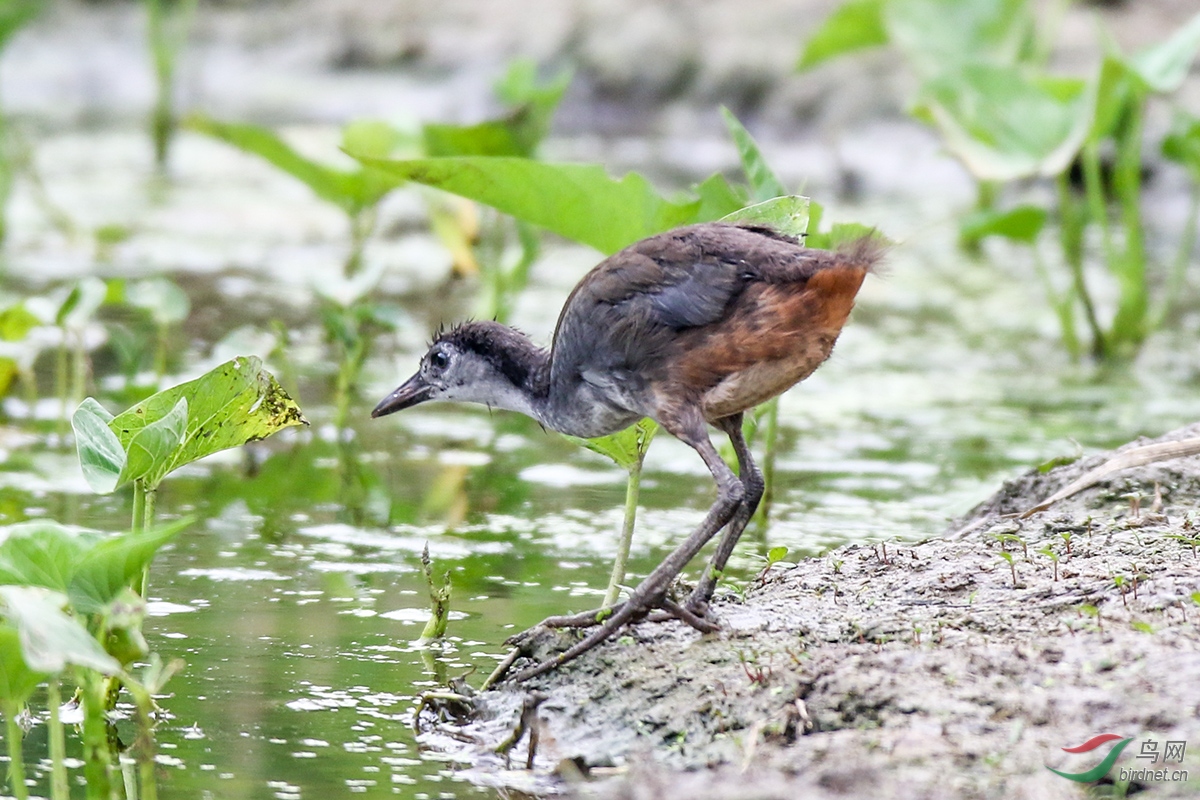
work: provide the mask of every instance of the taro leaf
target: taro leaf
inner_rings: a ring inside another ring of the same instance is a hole
[[[113,440],[104,435],[97,424],[106,414],[92,398],[84,401],[73,417],[80,457],[85,476],[93,490],[104,494],[131,480],[142,480],[151,491],[173,469],[219,451],[261,439],[289,426],[307,424],[299,408],[255,356],[234,358],[196,379],[158,393],[106,422],[122,455],[113,453]]]
[[[965,241],[972,242],[979,241],[989,236],[998,236],[1030,245],[1037,239],[1047,220],[1047,212],[1038,206],[1024,205],[1004,211],[983,210],[972,213],[963,220],[960,226],[960,235]]]
[[[111,603],[148,567],[160,548],[172,540],[193,521],[190,517],[145,531],[123,534],[101,540],[84,553],[73,571],[67,592],[74,608],[81,613],[91,613],[99,611]]]
[[[247,124],[223,123],[201,115],[193,115],[182,123],[184,127],[214,137],[243,151],[258,156],[307,185],[320,198],[336,205],[352,216],[377,203],[396,184],[389,181],[386,185],[374,180],[362,170],[351,172],[328,167],[301,155],[270,129]],[[366,150],[374,150],[374,146],[366,146]],[[353,144],[360,145],[356,138]]]
[[[93,669],[108,675],[120,673],[120,664],[102,648],[77,619],[70,616],[62,610],[64,598],[62,594],[34,587],[0,586],[0,599],[5,605],[4,612],[17,630],[24,660],[31,670],[53,674],[61,672],[69,664]]]
[[[0,701],[22,704],[30,697],[38,685],[49,676],[32,671],[22,658],[19,635],[16,628],[6,623],[0,623]]]
[[[1152,91],[1164,94],[1174,92],[1183,83],[1200,48],[1200,14],[1198,14],[1166,40],[1135,55],[1129,59],[1129,66]]]
[[[741,207],[736,195],[721,178],[711,178],[700,187],[699,195],[670,200],[660,196],[643,176],[635,172],[614,180],[601,166],[585,164],[554,164],[513,157],[480,157],[471,156],[388,161],[360,156],[359,160],[389,177],[394,184],[411,181],[454,193],[491,206],[513,216],[610,254],[637,240],[685,224],[702,221],[702,209],[707,219],[714,219]]]
[[[1014,66],[1022,61],[1033,41],[1034,19],[1026,0],[888,0],[881,11],[890,41],[902,51],[918,76],[925,80],[938,76],[953,76],[967,64],[988,64],[998,66]]]
[[[763,201],[788,194],[787,190],[768,165],[755,140],[731,111],[723,106],[721,112],[728,130],[736,145],[745,174],[752,190],[753,200]]]
[[[151,278],[130,283],[125,289],[125,298],[127,303],[148,312],[156,325],[163,326],[179,323],[186,319],[190,310],[190,302],[186,293],[174,282],[165,278]]]
[[[188,421],[188,400],[182,396],[165,416],[146,423],[141,429],[130,427],[131,435],[118,437],[125,451],[127,460],[117,480],[117,485],[144,479],[148,487],[153,489],[169,469],[160,473],[162,465],[169,463],[173,455],[183,444]]]
[[[0,340],[12,342],[23,340],[31,329],[39,324],[38,317],[28,310],[23,303],[17,303],[0,311]]]
[[[641,464],[650,443],[659,429],[657,423],[648,418],[644,418],[637,423],[617,433],[591,439],[581,439],[574,437],[567,437],[572,441],[592,451],[606,456],[628,471],[632,471]]]
[[[801,196],[780,196],[745,207],[723,217],[721,221],[748,224],[763,225],[783,234],[798,238],[804,237],[809,227],[809,198]]]
[[[884,25],[882,12],[886,0],[851,0],[839,6],[821,25],[805,44],[797,66],[797,70],[805,70],[844,54],[882,45],[888,43],[888,34]]]
[[[72,425],[76,440],[78,455],[85,480],[94,492],[104,494],[114,491],[119,484],[119,479],[125,467],[127,459],[124,447],[109,425],[114,418],[93,398],[89,397],[84,400],[72,416]]]
[[[43,587],[65,593],[82,556],[101,539],[97,532],[71,528],[51,520],[38,520],[0,527],[0,584],[8,584]]]
[[[1185,167],[1194,182],[1200,184],[1200,119],[1182,112],[1177,112],[1172,128],[1162,144],[1162,152],[1164,157]]]
[[[926,83],[922,93],[923,104],[914,112],[938,128],[948,148],[977,179],[1005,181],[1028,176],[1049,176],[1061,173],[1075,156],[1091,128],[1096,92],[1082,81],[1033,75],[1020,68],[974,64]]]

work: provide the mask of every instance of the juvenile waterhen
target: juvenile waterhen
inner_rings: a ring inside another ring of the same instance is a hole
[[[830,251],[809,248],[768,228],[709,222],[677,229],[636,242],[600,263],[581,280],[564,304],[549,352],[533,344],[524,334],[492,321],[467,322],[437,336],[414,375],[378,404],[371,416],[380,417],[432,399],[473,402],[524,413],[547,427],[579,438],[612,434],[647,416],[697,451],[716,481],[719,495],[701,524],[608,616],[593,611],[566,617],[553,617],[517,637],[518,644],[545,627],[598,625],[597,629],[566,651],[517,675],[518,681],[545,672],[599,644],[628,622],[660,608],[705,632],[717,629],[705,616],[717,577],[761,499],[764,483],[742,435],[743,412],[787,390],[813,372],[829,356],[864,279],[883,255],[879,239],[867,236]],[[723,527],[724,533],[698,585],[681,606],[666,598],[669,586],[704,545]],[[729,435],[739,462],[740,479],[722,460],[709,437],[709,423]]]

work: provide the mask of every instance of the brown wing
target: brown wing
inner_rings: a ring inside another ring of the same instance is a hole
[[[566,303],[555,333],[552,381],[585,381],[605,387],[611,396],[642,396],[654,385],[671,396],[700,395],[756,363],[791,358],[797,363],[773,380],[777,384],[811,362],[802,378],[826,357],[852,305],[853,297],[879,251],[863,247],[851,253],[808,249],[768,229],[709,223],[677,229],[639,242],[605,260],[585,276]]]

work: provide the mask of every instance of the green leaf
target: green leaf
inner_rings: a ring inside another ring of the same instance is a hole
[[[1177,112],[1171,129],[1162,144],[1162,152],[1164,157],[1185,167],[1193,181],[1200,184],[1200,117],[1195,117],[1183,112]]]
[[[260,157],[305,184],[320,198],[336,205],[352,216],[377,203],[393,186],[382,186],[363,171],[350,172],[328,167],[301,155],[269,129],[247,124],[222,123],[201,115],[194,115],[181,122],[182,127],[214,137],[243,151]],[[376,150],[376,142],[350,134],[353,141],[371,151]]]
[[[850,0],[837,8],[821,25],[805,44],[797,65],[797,70],[806,70],[844,54],[882,45],[888,43],[888,35],[883,22],[882,10],[886,0]]]
[[[389,124],[380,120],[354,120],[342,128],[342,148],[354,152],[369,154],[373,157],[384,158],[389,157],[406,138]]]
[[[186,319],[190,310],[190,301],[185,292],[174,282],[166,278],[152,278],[129,283],[125,289],[125,298],[127,303],[148,312],[156,325],[163,326],[180,323]]]
[[[115,490],[119,484],[127,459],[124,447],[110,426],[113,417],[94,399],[89,397],[84,400],[72,416],[72,426],[74,431],[78,455],[84,478],[93,492],[106,494]]]
[[[731,136],[738,150],[743,169],[752,190],[752,196],[755,200],[763,201],[788,194],[786,189],[770,168],[755,140],[731,111],[723,105],[721,112]]]
[[[106,652],[77,619],[71,617],[62,610],[62,594],[32,587],[0,586],[0,599],[4,604],[4,613],[17,629],[22,657],[27,665],[34,671],[55,674],[72,665],[93,669],[104,674],[114,675],[121,671],[120,664]]]
[[[1026,0],[888,0],[881,9],[889,40],[901,50],[917,75],[924,80],[940,76],[951,77],[968,64],[1013,67],[1023,62],[1031,48],[1034,31],[1034,18]]]
[[[1008,210],[981,210],[970,214],[960,223],[960,235],[965,241],[972,242],[979,241],[989,236],[998,236],[1030,245],[1037,239],[1047,220],[1047,212],[1038,206],[1024,205]]]
[[[128,533],[100,540],[82,554],[72,573],[67,593],[75,610],[86,614],[100,611],[112,602],[147,569],[160,548],[172,540],[194,521],[190,517],[138,533]]]
[[[88,277],[79,280],[70,290],[56,312],[54,322],[61,327],[74,329],[80,328],[91,320],[106,298],[108,290],[104,281],[94,277]]]
[[[789,551],[788,547],[784,546],[778,546],[770,549],[767,554],[767,563],[772,565],[779,562],[786,557]]]
[[[112,419],[109,423],[131,461],[144,455],[150,457],[152,463],[147,468],[139,461],[135,465],[140,475],[133,475],[134,468],[127,464],[117,485],[135,478],[142,479],[148,489],[155,489],[163,477],[178,467],[219,451],[264,438],[286,427],[307,424],[299,408],[255,356],[234,358],[199,378],[158,393]],[[186,425],[177,445],[165,452],[160,445],[175,434],[179,418],[186,414]]]
[[[37,520],[3,527],[0,532],[0,584],[35,586],[65,592],[82,556],[101,539],[97,532],[71,528],[51,520]]]
[[[0,4],[0,48],[25,24],[33,19],[40,11],[46,5],[43,0],[3,0]]]
[[[5,356],[0,356],[0,397],[6,396],[13,384],[20,373],[20,368],[17,362],[12,358]]]
[[[740,209],[721,218],[721,221],[754,224],[768,227],[780,233],[799,238],[805,237],[809,224],[809,199],[802,196],[780,196]]]
[[[118,485],[144,479],[148,487],[153,490],[166,472],[159,472],[183,443],[188,421],[188,402],[186,397],[180,397],[167,414],[146,424],[121,442],[126,454],[126,462],[118,480]]]
[[[432,157],[477,156],[508,156],[527,157],[532,154],[532,147],[518,135],[518,130],[522,125],[522,119],[528,116],[528,111],[521,110],[504,119],[490,120],[469,126],[429,123],[422,126],[422,133],[425,155]],[[357,153],[363,152],[347,148],[348,152]]]
[[[657,423],[648,418],[644,418],[637,423],[623,430],[611,435],[591,439],[567,438],[586,448],[609,458],[627,471],[631,471],[640,466],[652,440],[659,429]]]
[[[600,165],[554,164],[513,157],[454,157],[388,161],[363,157],[359,160],[389,177],[394,184],[411,181],[454,193],[486,204],[508,214],[610,254],[631,243],[664,230],[699,221],[702,202],[696,195],[669,200],[659,195],[642,175],[632,172],[619,179],[611,178]],[[730,206],[736,196],[727,187],[723,198],[715,190],[720,184],[706,182],[710,202],[704,210],[710,220],[734,210],[740,203]]]
[[[1021,68],[974,64],[927,82],[922,91],[922,102],[913,113],[930,121],[940,132],[948,148],[977,179],[1004,181],[1033,176],[1052,176],[1062,172],[1078,152],[1092,126],[1096,93],[1082,81],[1035,75]]]
[[[1196,14],[1191,20],[1180,28],[1168,39],[1133,56],[1129,61],[1130,67],[1152,91],[1165,94],[1173,92],[1181,86],[1196,58],[1197,52],[1200,48],[1200,14]]]
[[[31,329],[39,324],[39,319],[25,307],[24,303],[17,303],[0,311],[0,340],[12,342],[23,340]]]
[[[538,83],[536,64],[529,59],[519,59],[511,64],[506,74],[496,86],[496,94],[512,109],[499,118],[471,125],[458,125],[431,123],[422,126],[425,155],[431,157],[480,156],[508,156],[531,157],[548,131],[552,117],[571,79],[571,72],[567,69],[546,84]],[[346,150],[354,154],[381,157],[347,145]]]
[[[740,187],[732,186],[720,173],[714,173],[694,188],[700,199],[700,203],[694,214],[693,222],[701,222],[719,219],[744,206],[747,199]]]
[[[835,250],[841,245],[868,236],[875,238],[884,245],[890,245],[891,241],[878,232],[875,228],[858,223],[835,223],[828,232],[812,232],[807,237],[805,243],[808,247]]]
[[[38,685],[47,679],[48,675],[31,670],[22,658],[19,635],[15,627],[6,623],[0,623],[0,700],[18,704],[22,704],[31,696]]]

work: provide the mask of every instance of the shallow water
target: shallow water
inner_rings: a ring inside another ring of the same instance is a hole
[[[430,406],[372,421],[369,408],[414,366],[432,326],[471,314],[470,283],[444,288],[450,261],[424,229],[422,194],[403,190],[389,199],[366,260],[387,266],[379,291],[402,309],[398,333],[380,337],[346,435],[331,432],[325,354],[314,308],[314,285],[329,293],[350,291],[338,277],[346,243],[341,215],[268,167],[197,137],[180,140],[173,183],[157,186],[148,178],[142,132],[115,126],[48,138],[37,150],[48,194],[80,230],[72,237],[54,229],[26,189],[15,196],[4,294],[38,293],[70,276],[169,274],[190,292],[193,313],[175,341],[172,383],[191,377],[241,348],[269,351],[268,323],[281,318],[292,329],[289,362],[270,366],[299,375],[298,399],[314,426],[184,468],[164,482],[157,505],[161,519],[193,514],[198,521],[153,564],[147,634],[152,649],[188,662],[160,703],[171,715],[158,728],[162,797],[314,797],[355,793],[432,797],[491,793],[465,784],[435,752],[422,752],[410,729],[414,695],[474,668],[476,684],[502,654],[504,637],[553,613],[592,607],[601,599],[620,521],[625,477],[617,468],[518,417],[477,409]],[[898,241],[886,276],[870,279],[832,360],[782,400],[777,494],[768,531],[749,533],[730,564],[734,589],[761,568],[766,548],[785,544],[794,559],[848,542],[917,540],[937,535],[1006,477],[1045,460],[1165,431],[1200,418],[1200,367],[1194,355],[1200,305],[1193,293],[1174,332],[1156,336],[1136,365],[1109,375],[1065,359],[1027,255],[997,251],[992,262],[970,260],[954,249],[951,216],[960,186],[935,199],[897,196],[831,208],[835,217],[874,223]],[[29,421],[25,404],[10,397],[0,443],[0,523],[42,516],[112,531],[126,525],[132,507],[127,493],[97,498],[86,491],[71,450],[58,449],[53,420]],[[663,436],[648,455],[630,581],[645,574],[702,516],[712,498],[712,483],[694,452]],[[596,257],[585,250],[553,242],[516,310],[514,322],[544,342],[565,294]],[[419,555],[427,542],[437,571],[450,570],[454,590],[450,641],[432,651],[413,646],[428,609]],[[86,230],[114,222],[130,226],[130,238],[99,255]],[[296,143],[315,152],[333,153],[333,128],[293,129]],[[97,382],[115,392],[113,355],[101,346],[94,360]],[[51,393],[53,358],[38,361],[43,396]],[[29,735],[31,764],[45,751],[43,727]],[[218,340],[245,325],[259,329],[217,346]],[[57,401],[42,401],[37,415],[54,417]],[[558,142],[559,151],[588,150],[589,143]],[[100,392],[112,411],[121,403]]]

